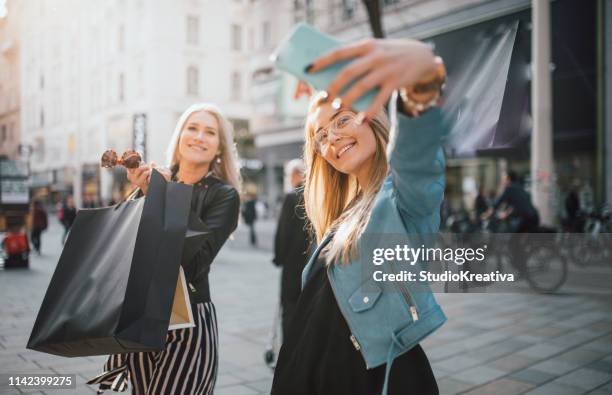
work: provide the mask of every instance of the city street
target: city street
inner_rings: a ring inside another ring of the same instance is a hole
[[[560,295],[550,296],[519,295],[449,294],[436,296],[448,317],[448,322],[422,344],[431,362],[442,394],[509,394],[552,395],[579,394],[612,395],[612,299],[579,295],[566,291]],[[271,248],[274,223],[270,221],[259,221],[257,225],[260,249],[248,247],[246,229],[242,224],[215,261],[211,276],[211,292],[218,311],[220,334],[220,368],[215,394],[224,395],[268,394],[271,386],[272,372],[264,363],[263,356],[276,308],[279,285],[279,271],[271,263]],[[43,234],[43,256],[31,256],[31,270],[0,271],[0,316],[0,373],[60,373],[77,375],[77,389],[22,392],[0,388],[0,393],[93,394],[96,388],[85,385],[85,381],[102,371],[105,357],[63,358],[24,349],[33,323],[61,250],[60,236],[62,231],[56,221],[52,220],[49,230]]]

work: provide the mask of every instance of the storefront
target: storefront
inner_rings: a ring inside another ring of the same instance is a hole
[[[444,58],[448,73],[448,80],[444,95],[444,106],[453,116],[451,134],[445,147],[447,160],[447,203],[452,210],[471,210],[478,188],[482,185],[487,195],[496,195],[501,175],[508,169],[518,172],[529,190],[532,122],[531,111],[531,0],[491,0],[448,14],[387,32],[388,37],[415,37],[433,44],[436,52]],[[602,116],[603,95],[597,92],[603,84],[602,72],[598,72],[602,54],[597,45],[601,40],[601,25],[597,19],[599,1],[557,0],[551,2],[551,30],[553,133],[554,186],[553,207],[557,217],[563,216],[563,201],[570,188],[578,188],[584,210],[589,210],[603,202],[605,185],[604,130],[597,118]],[[262,135],[256,135],[258,156],[264,164],[265,174],[259,181],[265,188],[270,204],[282,191],[282,166],[289,159],[300,156],[303,142],[303,117],[294,122],[286,122],[280,127],[271,124]],[[296,102],[286,93],[295,93],[295,87],[281,79],[276,103],[287,115],[286,120],[305,113],[304,103]],[[285,110],[288,102],[292,107]]]
[[[529,189],[530,167],[530,136],[532,131],[531,104],[531,10],[529,1],[493,1],[465,11],[401,31],[393,32],[392,36],[418,36],[434,45],[435,51],[443,57],[448,71],[448,80],[444,106],[453,113],[452,130],[445,148],[447,159],[447,202],[452,210],[472,209],[478,188],[481,184],[488,195],[496,192],[500,177],[506,169],[512,169],[521,175]],[[563,198],[571,188],[578,188],[584,198],[582,204],[586,210],[597,204],[603,195],[604,176],[598,168],[602,153],[598,142],[603,131],[597,125],[599,99],[596,87],[603,82],[597,72],[597,1],[585,2],[573,0],[556,0],[551,3],[552,62],[554,175],[554,207],[558,217],[563,215]],[[506,9],[506,13],[500,16],[499,11]]]

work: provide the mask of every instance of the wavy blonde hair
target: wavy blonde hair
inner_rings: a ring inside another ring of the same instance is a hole
[[[220,110],[216,105],[209,103],[198,103],[190,106],[180,117],[177,123],[166,154],[167,166],[174,171],[177,170],[180,163],[179,148],[179,140],[186,122],[191,115],[196,112],[203,111],[211,115],[216,119],[219,126],[219,134],[221,157],[221,163],[217,163],[214,159],[210,164],[210,170],[214,176],[230,184],[239,191],[241,182],[239,162],[237,151],[234,142],[233,128],[231,124],[223,115]]]
[[[311,100],[305,127],[304,159],[306,167],[306,179],[304,189],[304,206],[314,234],[319,244],[327,233],[333,230],[335,234],[325,250],[327,263],[338,262],[346,264],[357,255],[356,245],[368,222],[376,195],[389,171],[386,152],[390,134],[390,123],[385,111],[381,110],[373,119],[367,120],[375,136],[376,148],[369,177],[371,181],[368,186],[359,185],[355,176],[341,173],[331,165],[317,152],[314,137],[315,112],[322,103],[326,95],[319,93]]]

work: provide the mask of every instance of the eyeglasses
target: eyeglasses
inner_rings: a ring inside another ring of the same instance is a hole
[[[118,158],[118,154],[113,150],[108,150],[103,153],[101,160],[101,166],[107,168],[112,168],[118,165],[122,165],[129,169],[134,169],[138,168],[142,159],[139,153],[133,150],[126,150],[123,154],[121,158]]]
[[[322,127],[318,129],[315,133],[314,138],[316,145],[317,149],[319,153],[324,154],[330,144],[329,137],[330,132],[333,132],[334,135],[338,135],[344,129],[356,118],[356,114],[350,111],[343,111],[334,118],[326,127]]]

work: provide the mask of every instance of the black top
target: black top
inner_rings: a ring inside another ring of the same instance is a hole
[[[303,188],[299,188],[286,194],[283,203],[276,230],[274,248],[274,253],[273,264],[283,267],[281,285],[281,299],[288,299],[293,301],[297,301],[301,290],[301,274],[306,263],[308,257],[310,241],[303,199]]]
[[[276,367],[271,395],[373,395],[381,393],[384,381],[385,364],[367,371],[363,356],[354,347],[350,339],[350,330],[337,304],[327,276],[323,258],[319,257],[313,270],[312,276],[302,291],[293,320],[290,324],[289,334],[282,345]],[[388,391],[389,395],[430,395],[438,394],[437,384],[427,358],[421,347],[417,345],[394,361],[391,371]]]
[[[537,216],[537,212],[531,201],[529,194],[519,185],[514,183],[507,186],[500,197],[496,201],[494,205],[495,210],[503,203],[505,203],[513,209],[511,215],[513,217],[517,217],[523,219],[533,218]]]

